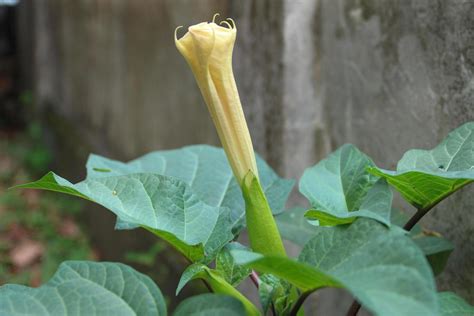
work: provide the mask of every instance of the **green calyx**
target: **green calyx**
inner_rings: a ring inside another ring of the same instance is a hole
[[[246,220],[251,247],[254,251],[265,255],[282,256],[286,256],[286,252],[274,218],[268,202],[257,177],[249,170],[241,186],[246,207]]]

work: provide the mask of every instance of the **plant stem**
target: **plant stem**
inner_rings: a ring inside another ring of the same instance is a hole
[[[302,306],[304,302],[309,296],[309,295],[313,293],[313,291],[309,291],[302,293],[295,304],[292,308],[290,312],[290,316],[296,316],[298,312]]]
[[[271,308],[272,314],[273,316],[277,316],[277,315],[273,301],[271,304]]]
[[[257,273],[253,270],[252,271],[250,275],[250,278],[252,282],[256,287],[258,290],[259,286],[259,278]]]
[[[358,301],[354,300],[350,308],[347,313],[347,316],[353,316],[357,315],[357,314],[361,307],[361,305]]]
[[[409,219],[403,227],[405,230],[410,231],[418,222],[432,207],[431,207],[427,209],[425,209],[421,208],[417,209],[416,213]]]

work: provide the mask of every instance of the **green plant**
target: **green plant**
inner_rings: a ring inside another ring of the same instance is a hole
[[[201,145],[166,151],[153,152],[125,164],[92,154],[87,161],[87,178],[75,185],[51,172],[36,182],[21,185],[16,188],[44,189],[73,195],[102,205],[117,215],[116,229],[143,228],[169,243],[191,262],[177,286],[177,293],[191,280],[202,279],[213,294],[206,294],[184,300],[173,315],[255,315],[270,313],[277,315],[302,315],[302,303],[313,292],[324,287],[346,288],[366,309],[377,315],[473,315],[474,308],[452,293],[437,293],[433,276],[442,270],[452,248],[450,243],[438,235],[426,233],[416,225],[417,221],[443,199],[474,180],[474,122],[467,123],[454,131],[436,148],[430,151],[410,150],[400,161],[396,172],[379,169],[369,157],[352,145],[345,145],[305,172],[299,183],[300,192],[310,201],[311,209],[297,208],[283,211],[294,181],[280,178],[260,157],[255,156],[232,73],[231,59],[236,30],[233,20],[220,22],[227,28],[213,23],[203,23],[190,27],[187,34],[175,43],[191,67],[215,124],[224,149]],[[66,262],[49,282],[37,289],[8,285],[0,287],[0,312],[22,314],[165,315],[166,307],[159,289],[149,278],[119,263]],[[262,309],[258,308],[236,289],[237,284],[248,277],[258,286]],[[392,209],[392,193],[390,185],[418,210],[415,216],[407,220],[404,214]],[[287,257],[281,237],[303,246],[298,258]],[[250,248],[235,241],[246,227],[249,236]],[[355,315],[359,307],[356,302],[348,313]]]

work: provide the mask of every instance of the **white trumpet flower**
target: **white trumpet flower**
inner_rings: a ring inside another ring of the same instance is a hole
[[[219,25],[214,22],[216,15],[211,23],[204,22],[189,27],[187,32],[182,38],[178,39],[175,31],[175,44],[190,66],[203,96],[234,174],[241,186],[244,178],[250,171],[258,178],[258,172],[252,143],[240,100],[232,68],[232,54],[237,31],[233,20],[223,21]]]

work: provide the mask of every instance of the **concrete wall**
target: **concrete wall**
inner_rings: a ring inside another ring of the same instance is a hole
[[[210,19],[215,11],[236,18],[238,35],[234,60],[236,77],[256,148],[280,173],[288,177],[299,177],[304,169],[344,143],[353,142],[373,158],[380,167],[393,168],[404,152],[411,148],[429,148],[435,145],[452,129],[467,121],[474,120],[474,1],[451,0],[397,1],[379,0],[308,0],[210,1],[80,0],[74,1],[43,0],[34,2],[35,64],[35,93],[38,103],[60,132],[72,126],[75,131],[62,142],[62,152],[73,153],[81,163],[89,150],[120,159],[128,159],[154,149],[170,148],[196,143],[217,144],[217,138],[189,69],[175,49],[172,36],[175,27]],[[472,185],[438,206],[425,220],[425,224],[447,236],[456,246],[447,269],[438,279],[440,289],[452,289],[474,304],[474,216],[467,216],[474,208]],[[323,311],[345,310],[349,304],[336,299],[330,290],[318,306]],[[72,142],[88,144],[80,149],[63,149]],[[103,229],[110,231],[113,223],[106,223]],[[295,194],[292,202],[299,203],[302,199]],[[398,206],[409,209],[401,200],[397,199]]]

